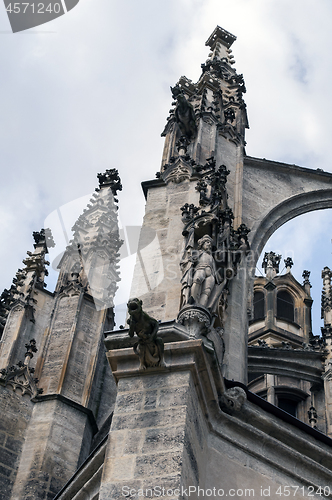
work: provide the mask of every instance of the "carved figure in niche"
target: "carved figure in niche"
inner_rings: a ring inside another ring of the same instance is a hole
[[[198,254],[196,258],[197,260],[194,271],[193,278],[193,283],[191,289],[191,296],[195,302],[203,306],[206,306],[214,288],[216,283],[218,283],[217,273],[215,261],[212,252],[212,247],[213,239],[208,235],[204,235],[198,242]]]
[[[134,345],[134,352],[139,356],[140,362],[139,369],[145,369],[149,367],[164,366],[163,362],[164,344],[162,339],[157,337],[159,325],[158,321],[151,317],[142,310],[142,301],[136,298],[135,298],[128,301],[127,306],[130,318],[126,321],[129,325],[129,336],[133,337],[136,332],[139,339]]]
[[[186,137],[190,142],[196,134],[197,129],[196,120],[194,109],[192,105],[188,102],[185,96],[179,86],[175,86],[173,89],[171,86],[172,95],[177,101],[177,105],[175,111],[175,120],[179,127],[182,136]]]
[[[194,247],[194,228],[191,228],[189,235],[187,239],[185,250],[182,258],[180,262],[180,266],[182,271],[182,275],[181,282],[182,286],[181,297],[181,301],[180,308],[188,303],[190,296],[191,286],[193,282],[193,268],[194,262],[192,256],[193,251]]]

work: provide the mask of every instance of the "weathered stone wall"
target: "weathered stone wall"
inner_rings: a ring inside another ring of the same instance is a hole
[[[181,373],[162,373],[125,378],[119,381],[117,402],[111,428],[105,462],[100,493],[100,500],[123,498],[123,493],[130,489],[141,490],[157,488],[175,489],[188,482],[198,484],[204,468],[201,459],[204,449],[206,429],[189,370]],[[179,497],[173,495],[170,500]]]
[[[19,470],[13,490],[12,498],[28,500],[44,499],[51,500],[60,489],[74,473],[77,467],[82,444],[82,437],[86,435],[85,430],[89,425],[88,416],[81,411],[59,400],[45,400],[34,404],[29,430],[26,434],[19,465]],[[90,439],[92,434],[90,430]]]
[[[33,407],[33,403],[31,403],[29,396],[22,397],[19,389],[16,394],[11,388],[0,387],[0,406],[1,410],[0,427],[0,500],[7,500],[11,498],[11,493],[16,475],[21,452],[24,443],[26,430],[31,414]]]
[[[186,203],[198,204],[198,194],[195,188],[196,182],[185,181],[179,184],[170,183],[166,186],[160,186],[149,189],[144,220],[139,243],[138,254],[130,296],[132,298],[137,297],[143,300],[144,308],[148,313],[159,320],[166,321],[175,319],[179,313],[181,285],[180,281],[181,277],[180,264],[184,243],[184,239],[182,235],[183,227],[180,208]]]

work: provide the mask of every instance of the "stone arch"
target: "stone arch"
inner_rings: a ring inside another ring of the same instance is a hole
[[[251,247],[254,263],[253,267],[255,267],[258,259],[266,243],[270,237],[277,229],[290,220],[302,214],[317,210],[332,208],[332,188],[323,190],[315,191],[294,196],[282,202],[275,207],[258,222],[254,226],[252,232]]]

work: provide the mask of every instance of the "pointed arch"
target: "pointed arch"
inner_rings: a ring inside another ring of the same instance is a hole
[[[290,220],[302,214],[317,210],[332,208],[332,186],[331,189],[319,190],[294,196],[280,203],[266,214],[261,221],[254,225],[251,235],[251,248],[255,267],[260,254],[269,238],[277,229]]]

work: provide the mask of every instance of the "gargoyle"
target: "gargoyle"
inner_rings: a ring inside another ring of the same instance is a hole
[[[164,366],[163,360],[164,344],[162,339],[157,337],[157,334],[159,326],[158,321],[151,317],[142,310],[142,301],[136,298],[135,298],[128,301],[127,306],[130,318],[126,321],[129,325],[129,334],[132,338],[136,332],[139,339],[134,345],[134,352],[139,356],[140,362],[140,369],[145,369],[149,367]]]

